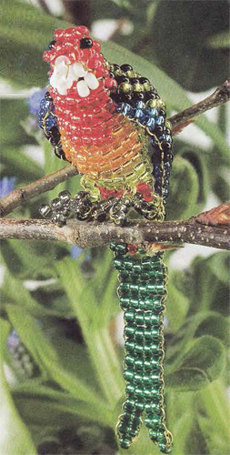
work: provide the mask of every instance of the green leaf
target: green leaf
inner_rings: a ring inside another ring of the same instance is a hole
[[[197,174],[192,165],[189,161],[181,157],[176,157],[174,161],[171,178],[170,189],[169,195],[167,203],[167,211],[169,219],[176,219],[185,218],[190,216],[196,212],[196,208],[199,192],[199,183]]]
[[[3,320],[0,320],[1,342],[1,375],[0,388],[2,421],[4,421],[4,428],[2,428],[0,443],[0,452],[5,455],[27,455],[29,454],[34,455],[37,453],[30,435],[15,406],[9,391],[8,385],[4,375],[3,364],[3,347],[6,342],[10,327],[9,323]],[[13,429],[13,438],[12,435],[12,427]]]
[[[35,140],[28,136],[22,126],[21,122],[27,115],[28,117],[29,109],[28,104],[24,101],[15,99],[9,100],[5,99],[1,99],[1,109],[3,114],[1,121],[0,140],[3,146],[8,146],[6,145],[20,146],[31,143],[36,144]],[[0,34],[1,37],[1,31]]]
[[[210,314],[203,318],[203,319],[197,327],[197,328],[194,334],[195,337],[198,337],[202,335],[211,335],[223,342],[224,345],[228,346],[229,342],[229,334],[230,329],[229,318],[225,317],[220,314],[216,312],[211,312]]]
[[[41,178],[43,174],[41,167],[34,161],[25,155],[21,149],[18,150],[13,148],[8,147],[4,147],[1,153],[1,160],[3,167],[4,172],[9,176],[17,176],[17,183],[22,182],[24,183]]]
[[[227,277],[228,259],[228,253],[221,252],[213,255],[205,259],[198,257],[194,260],[190,267],[191,274],[190,279],[187,285],[187,292],[190,297],[191,304],[190,309],[190,314],[200,311],[215,310],[227,315],[228,314],[229,288],[228,282],[226,282]]]
[[[189,162],[193,167],[197,175],[199,184],[199,190],[197,199],[196,210],[200,212],[202,210],[207,199],[208,190],[210,186],[208,176],[207,162],[203,153],[203,150],[197,147],[189,147],[186,143],[186,145],[183,144],[178,150],[178,155],[185,159],[189,161]],[[176,145],[176,151],[177,149],[177,143]]]
[[[190,343],[190,347],[184,357],[183,361],[178,369],[172,373],[166,376],[166,383],[168,387],[172,387],[178,390],[185,391],[194,391],[202,389],[208,386],[213,380],[217,379],[224,367],[226,358],[224,348],[222,343],[214,337],[206,335],[197,339]]]
[[[186,353],[188,344],[193,340],[191,339],[204,335],[208,335],[213,336],[218,339],[224,344],[228,344],[229,334],[229,319],[219,314],[218,312],[211,311],[209,312],[201,312],[186,318],[185,322],[180,327],[180,328],[170,340],[167,349],[167,356],[168,368],[172,370],[178,369]]]
[[[89,388],[86,379],[82,381],[69,370],[65,370],[60,363],[60,359],[57,352],[45,336],[33,317],[28,314],[25,310],[21,309],[19,313],[17,308],[9,307],[7,310],[10,320],[22,341],[30,352],[36,363],[42,371],[59,384],[62,388],[70,393],[75,399],[79,399],[85,402],[94,403],[98,408],[98,412],[104,412],[109,422],[111,418],[110,412],[102,400],[92,388]]]
[[[39,242],[31,240],[30,242],[26,242],[23,240],[9,240],[2,243],[2,247],[1,254],[4,262],[15,276],[23,278],[38,279],[45,279],[50,278],[53,274],[52,269],[54,260],[67,254],[67,249],[63,246],[56,245],[49,242]]]
[[[195,420],[186,441],[186,450],[189,455],[195,455],[199,454],[206,455],[213,455],[209,452],[208,447],[205,438],[205,437],[201,429],[196,420]]]
[[[207,47],[207,41],[214,35],[221,32],[229,33],[229,3],[225,0],[221,0],[214,2],[211,0],[191,2],[163,0],[159,4],[154,19],[152,30],[151,41],[152,47],[157,58],[163,70],[165,71],[187,90],[194,91],[204,91],[222,83],[228,77],[229,69],[229,56],[227,52],[223,53],[222,49]]]
[[[179,280],[180,281],[182,273],[178,272],[172,272],[169,268],[168,281],[166,309],[166,314],[169,319],[170,326],[170,330],[174,332],[174,331],[178,329],[182,323],[188,311],[189,305],[189,298],[185,294],[185,293],[180,290],[177,284]]]
[[[208,37],[207,43],[210,47],[216,49],[221,48],[221,49],[225,48],[229,49],[230,45],[230,38],[229,31],[224,31],[222,32],[217,34],[209,38]]]
[[[211,385],[201,392],[198,392],[196,397],[198,414],[198,421],[206,440],[206,442],[211,454],[220,453],[224,455],[228,455],[229,451],[230,438],[229,429],[229,420],[230,416],[229,403],[226,397],[226,386],[221,379],[213,382]]]
[[[6,311],[8,307],[13,307],[17,311],[22,310],[20,309],[26,310],[36,317],[52,316],[56,316],[56,311],[46,305],[41,305],[34,299],[29,291],[25,287],[21,281],[13,277],[7,269],[4,276],[4,282],[1,290],[2,302],[2,306]]]
[[[58,28],[69,25],[65,22],[57,19],[26,3],[13,0],[10,3],[6,0],[1,0],[2,12],[0,19],[0,51],[2,62],[2,76],[21,86],[28,87],[39,86],[44,87],[47,82],[48,65],[42,60],[42,52],[46,49],[48,44],[53,38],[53,31]]]
[[[123,381],[121,375],[119,362],[108,332],[107,321],[105,326],[102,325],[100,320],[103,315],[104,307],[100,308],[100,301],[97,301],[96,296],[89,280],[83,278],[78,266],[74,260],[70,258],[63,260],[56,263],[56,268],[59,274],[61,282],[66,292],[82,330],[85,342],[89,351],[89,355],[101,387],[105,395],[113,407],[121,396],[123,387]],[[107,305],[111,304],[108,300]]]
[[[105,425],[109,424],[106,414],[99,412],[97,406],[92,403],[87,403],[83,401],[74,399],[71,395],[64,392],[58,391],[46,385],[31,382],[21,384],[12,389],[12,393],[22,416],[29,426],[53,427],[55,430],[60,426],[73,426],[77,427],[82,420],[93,421]]]

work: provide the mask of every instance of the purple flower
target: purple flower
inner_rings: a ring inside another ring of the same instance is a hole
[[[72,258],[75,259],[79,257],[82,253],[83,249],[77,246],[78,245],[73,245],[71,248],[71,253],[70,253]]]
[[[6,196],[14,189],[15,185],[16,177],[3,177],[0,181],[0,198],[2,198]]]
[[[14,330],[13,329],[9,335],[7,342],[9,349],[13,351],[14,349],[18,347],[20,343],[20,339],[16,331]]]
[[[35,91],[28,101],[29,107],[29,112],[34,115],[38,115],[38,113],[40,109],[40,103],[46,92],[47,92],[47,88],[43,88],[45,89]]]

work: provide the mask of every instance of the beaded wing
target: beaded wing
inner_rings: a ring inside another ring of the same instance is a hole
[[[100,52],[102,46],[96,41],[92,40],[86,27],[81,26],[56,31],[48,49],[44,54],[44,60],[50,63],[49,86],[45,97],[42,101],[39,119],[41,128],[54,147],[56,155],[72,163],[82,176],[81,183],[83,190],[73,198],[67,192],[63,192],[53,202],[51,207],[43,206],[40,210],[44,217],[49,216],[56,222],[62,224],[70,217],[89,221],[93,220],[102,221],[111,220],[120,226],[128,222],[128,216],[131,211],[150,220],[164,220],[165,209],[172,158],[172,141],[170,125],[166,118],[165,105],[148,79],[140,75],[128,64],[118,65],[108,63]],[[170,453],[172,442],[171,433],[166,429],[163,391],[164,387],[163,357],[164,352],[163,317],[166,292],[166,269],[162,261],[162,253],[157,251],[156,245],[146,251],[138,245],[110,244],[115,256],[114,265],[118,269],[120,282],[118,292],[125,319],[125,349],[124,376],[127,382],[125,400],[117,428],[120,447],[128,448],[138,433],[143,419],[149,430],[150,437],[164,453]]]

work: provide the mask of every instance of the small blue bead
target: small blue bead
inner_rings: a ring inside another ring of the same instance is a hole
[[[130,114],[131,108],[131,106],[127,103],[123,103],[122,110],[123,114],[126,115]]]
[[[166,135],[164,134],[163,133],[160,137],[159,135],[159,139],[161,142],[166,139]]]
[[[141,119],[144,115],[144,112],[140,109],[136,109],[134,117],[137,119]]]
[[[156,120],[156,124],[159,125],[160,125],[164,124],[165,120],[163,116],[159,116]]]
[[[145,107],[145,103],[142,101],[137,101],[136,105],[134,106],[138,109],[144,109]]]
[[[155,108],[149,108],[147,109],[147,113],[148,113],[150,117],[157,117],[158,115],[158,110]]]
[[[146,126],[148,126],[151,131],[153,131],[155,127],[156,123],[155,119],[150,117],[149,116],[147,123],[146,121]]]
[[[166,135],[165,138],[166,141],[171,143],[172,142],[172,138],[171,135]]]
[[[57,125],[56,117],[55,117],[51,115],[49,115],[46,120],[45,125],[46,123],[46,129],[49,130],[53,127]]]

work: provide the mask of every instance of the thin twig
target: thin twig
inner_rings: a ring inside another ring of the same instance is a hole
[[[180,125],[186,124],[188,121],[201,114],[211,109],[227,102],[230,98],[230,78],[229,78],[209,96],[200,102],[184,110],[177,114],[176,114],[169,118],[170,123],[171,122],[173,131],[176,127],[178,129]]]
[[[132,220],[127,227],[118,227],[112,223],[84,222],[76,220],[72,220],[68,221],[66,226],[60,227],[49,221],[36,219],[32,220],[4,219],[0,220],[0,238],[5,239],[20,239],[53,240],[66,242],[72,244],[76,244],[82,247],[95,247],[107,244],[111,242],[117,242],[132,243],[140,245],[146,245],[146,243],[157,243],[160,249],[160,242],[167,242],[179,244],[186,243],[195,244],[213,247],[221,249],[230,249],[230,228],[225,226],[218,227],[203,225],[198,223],[194,217],[189,220],[181,221],[153,222],[139,221]]]
[[[50,174],[25,186],[20,188],[20,187],[11,192],[10,194],[0,200],[0,215],[4,216],[12,212],[16,208],[21,205],[26,203],[31,199],[43,193],[51,190],[61,183],[67,179],[72,176],[76,176],[78,173],[75,167],[71,166],[67,166],[56,172]]]

